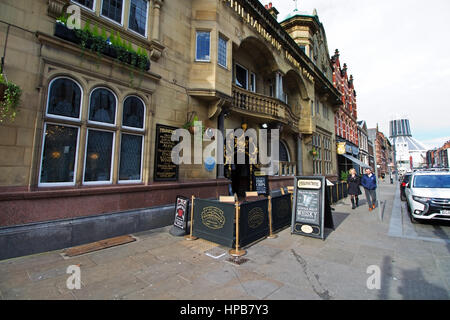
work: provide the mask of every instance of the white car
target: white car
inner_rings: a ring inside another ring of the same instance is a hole
[[[413,223],[418,222],[418,220],[430,220],[434,219],[439,220],[450,220],[450,172],[446,171],[415,171],[412,175],[408,184],[406,185],[405,192],[408,211],[410,218]]]

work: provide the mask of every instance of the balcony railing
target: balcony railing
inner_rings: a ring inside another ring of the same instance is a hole
[[[233,86],[233,107],[246,112],[254,114],[258,114],[270,119],[277,120],[290,126],[298,130],[299,117],[294,114],[289,106],[278,99],[255,93],[242,89],[236,86]]]

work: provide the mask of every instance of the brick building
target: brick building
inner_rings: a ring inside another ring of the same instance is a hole
[[[356,167],[358,172],[360,167],[367,165],[359,160],[359,143],[357,117],[357,111],[356,92],[354,86],[354,81],[353,76],[348,74],[348,66],[344,63],[341,67],[340,54],[337,49],[331,59],[333,67],[333,85],[338,89],[341,94],[341,103],[339,108],[335,114],[335,128],[336,140],[339,146],[337,158],[339,174],[346,172],[351,168]]]

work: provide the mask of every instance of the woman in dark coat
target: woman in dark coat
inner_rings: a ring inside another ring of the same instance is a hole
[[[358,205],[359,200],[358,196],[362,194],[360,187],[361,182],[360,177],[356,174],[356,170],[353,168],[349,170],[349,175],[347,179],[348,185],[348,194],[351,195],[352,209],[354,209],[359,206]]]

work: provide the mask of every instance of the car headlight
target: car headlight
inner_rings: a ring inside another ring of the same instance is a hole
[[[413,200],[423,204],[427,204],[427,202],[431,200],[431,198],[423,197],[415,196],[411,197],[413,198]]]

